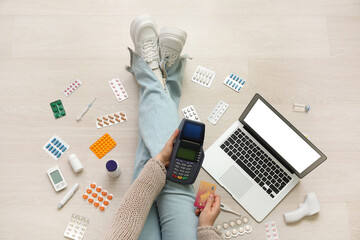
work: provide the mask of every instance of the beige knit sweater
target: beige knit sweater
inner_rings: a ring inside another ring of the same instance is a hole
[[[106,240],[134,240],[138,239],[146,220],[148,214],[153,203],[164,186],[166,181],[166,170],[162,163],[152,157],[144,167],[141,173],[130,187],[121,202],[106,236]],[[197,227],[197,236],[199,240],[217,240],[221,239],[221,233],[211,226]]]

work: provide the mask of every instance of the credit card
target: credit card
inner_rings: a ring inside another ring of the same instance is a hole
[[[205,181],[201,181],[199,187],[195,201],[194,206],[200,208],[204,208],[206,204],[207,200],[210,195],[215,193],[216,187],[216,185],[209,183]]]

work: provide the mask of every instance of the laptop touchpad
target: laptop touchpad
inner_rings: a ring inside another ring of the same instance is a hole
[[[240,198],[251,188],[252,184],[252,183],[247,180],[243,174],[239,171],[233,166],[232,165],[225,173],[221,178],[220,176],[220,180],[226,188],[230,190],[232,194],[238,198]]]

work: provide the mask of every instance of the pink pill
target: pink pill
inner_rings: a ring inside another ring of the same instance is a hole
[[[127,97],[126,93],[124,96],[125,97]]]

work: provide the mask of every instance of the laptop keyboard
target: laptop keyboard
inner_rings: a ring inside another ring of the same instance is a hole
[[[238,128],[230,137],[221,144],[220,148],[238,164],[249,176],[253,178],[264,191],[273,198],[282,190],[291,179],[291,178],[283,169],[279,167],[277,163],[272,160],[265,152],[242,131]]]

